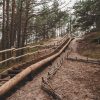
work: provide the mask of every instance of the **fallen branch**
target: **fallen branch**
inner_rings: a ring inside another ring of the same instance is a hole
[[[60,95],[57,94],[53,88],[52,90],[52,86],[50,86],[48,82],[46,82],[42,77],[42,83],[41,87],[43,91],[45,91],[48,95],[53,97],[54,100],[62,100]]]

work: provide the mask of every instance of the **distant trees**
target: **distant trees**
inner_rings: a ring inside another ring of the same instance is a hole
[[[29,13],[31,9],[29,8],[31,7],[34,0],[3,0],[3,17],[2,32],[2,50],[4,49],[8,49],[12,47],[17,47],[17,48],[21,47],[25,45],[25,37],[27,33],[28,21]]]
[[[83,31],[87,31],[88,32],[95,29],[95,31],[100,31],[100,0],[80,0],[82,1],[78,1],[74,6],[75,11],[76,21],[74,28],[78,28]]]
[[[59,6],[59,2],[58,4],[57,0],[54,0],[53,4],[50,8],[47,2],[51,2],[47,0],[44,2],[40,1],[40,2],[36,0],[2,0],[1,6],[2,4],[3,6],[3,14],[2,29],[2,33],[1,48],[2,50],[7,49],[14,47],[19,48],[25,46],[25,45],[27,42],[27,38],[29,34],[33,34],[43,39],[49,38],[55,36],[55,30],[57,27],[61,27],[61,26],[65,24],[66,19],[67,15],[66,12],[62,11],[58,8]],[[36,13],[35,9],[36,9],[35,7],[40,5],[42,6],[41,10]],[[4,59],[5,59],[4,55],[3,58]],[[60,22],[60,26],[59,25]],[[10,55],[9,53],[8,55]]]
[[[42,8],[41,13],[40,15],[36,17],[35,23],[34,26],[35,24],[34,30],[36,31],[37,35],[41,37],[41,35],[43,39],[45,39],[51,37],[55,37],[56,33],[56,29],[60,27],[62,27],[62,25],[66,25],[65,24],[68,19],[66,18],[68,18],[68,14],[64,11],[61,11],[59,8],[59,4],[56,0],[53,2],[53,6],[51,8],[47,7],[50,5],[44,4]]]

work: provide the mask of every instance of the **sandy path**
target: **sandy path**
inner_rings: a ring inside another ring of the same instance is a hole
[[[26,82],[28,83],[24,86],[23,86],[14,93],[9,97],[8,96],[7,100],[50,100],[49,96],[43,91],[42,92],[41,85],[41,81],[42,77],[46,77],[48,73],[48,72],[52,71],[54,66],[57,66],[57,62],[59,61],[59,58],[55,60],[52,64],[52,66],[48,66],[45,70],[40,73],[35,77],[33,79],[31,82]]]
[[[83,63],[81,62],[74,62],[65,60],[62,66],[55,76],[53,78],[51,81],[51,83],[53,87],[56,91],[58,93],[63,96],[62,100],[100,100],[100,67],[99,65]],[[41,77],[43,77],[47,76],[47,72],[49,72],[50,71],[52,67],[48,66],[50,67],[47,68],[37,76],[30,82],[29,82],[10,97],[6,100],[50,100],[50,99],[46,93],[42,91],[40,87],[41,85]],[[73,41],[70,46],[72,49],[71,55],[74,57],[77,55],[77,47],[76,40],[73,40]],[[51,65],[55,65],[56,64],[56,60],[55,62]]]
[[[70,61],[65,60],[61,68],[55,76],[52,81],[53,88],[55,89],[58,94],[62,95],[63,99],[61,100],[100,100],[100,65],[93,64],[89,64],[80,62],[76,62]],[[70,56],[76,57],[76,56],[81,58],[81,57],[85,58],[84,57],[79,55],[77,52],[77,44],[76,40],[78,40],[76,39],[74,40],[73,40],[70,46],[72,52],[71,52]]]
[[[57,91],[57,93],[63,96],[63,100],[100,100],[100,68],[98,64],[98,66],[96,65],[88,64],[77,62],[65,61],[63,64],[62,68],[61,68],[55,76],[52,81],[53,88]]]
[[[27,83],[27,84],[16,91],[16,93],[15,93],[11,96],[6,99],[9,100],[50,100],[46,98],[48,98],[48,97],[41,89],[41,78],[45,76],[46,76],[47,73],[50,68],[49,66],[48,68],[43,71],[43,72],[39,74],[34,78],[33,79],[32,81]]]
[[[41,90],[41,81],[42,77],[48,76],[47,75],[47,74],[51,69],[52,71],[52,67],[51,66],[47,66],[47,67],[44,71],[39,74],[34,78],[33,79],[31,82],[27,82],[27,84],[16,91],[16,93],[13,93],[9,98],[8,96],[7,100],[49,100],[50,99],[46,93]],[[48,44],[53,44],[59,42],[57,41],[62,39],[60,38],[56,38],[58,39],[55,39],[49,42],[51,43]],[[55,60],[52,65],[55,66],[57,65],[56,61],[59,59],[59,58]]]

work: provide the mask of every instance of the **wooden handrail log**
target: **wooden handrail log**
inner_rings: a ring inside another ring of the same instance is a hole
[[[14,50],[15,49],[15,51],[22,50],[23,49],[32,48],[41,47],[50,46],[48,45],[38,45],[34,46],[28,46],[19,48],[13,48],[0,51],[0,53],[8,52]]]
[[[36,71],[36,70],[40,68],[44,65],[58,57],[65,49],[69,44],[72,40],[73,39],[69,39],[69,42],[68,40],[67,44],[64,45],[61,50],[58,50],[60,51],[51,56],[38,62],[38,63],[32,65],[28,67],[24,70],[15,76],[7,82],[0,87],[0,96],[4,95],[6,93],[10,90],[21,81],[27,76],[31,73]]]
[[[8,49],[0,51],[0,53],[8,52],[13,50],[14,48],[10,49]]]
[[[10,61],[14,59],[14,57],[11,57],[11,58],[1,61],[0,64],[2,64],[6,62]]]
[[[14,49],[17,51],[18,50],[24,49],[27,48],[32,48],[39,47],[50,46],[48,45],[37,45],[35,46],[27,46],[19,48],[14,48],[4,50],[0,51],[0,53],[12,51]],[[62,39],[62,40],[68,36],[66,34]]]
[[[29,55],[29,53],[16,57],[14,57],[14,60],[19,59],[21,58]]]
[[[27,49],[31,46],[25,46],[27,47],[17,48],[15,49],[16,51],[24,49]]]
[[[14,48],[1,51],[0,52],[1,54],[5,52],[10,52],[8,51],[12,52],[12,56],[8,59],[6,59],[2,61],[0,61],[0,64],[7,62],[11,60],[13,60],[21,58],[26,56],[29,55],[37,53],[38,51],[31,53],[28,52],[27,54],[21,55],[17,57],[15,57],[15,55],[16,51],[24,49],[28,49],[29,48],[30,49],[38,47],[42,47],[51,46],[49,45],[38,45],[34,46],[28,46],[20,48],[16,48],[18,49]],[[59,45],[61,45],[65,40],[67,36],[66,34],[63,38],[63,40],[62,38],[59,42]],[[53,44],[53,46],[54,46],[54,45]]]
[[[29,53],[19,56],[15,57],[11,57],[8,59],[1,61],[0,60],[0,64],[7,62],[11,60],[16,60],[26,56],[30,56],[39,52],[42,52],[40,51],[35,51],[37,52]]]

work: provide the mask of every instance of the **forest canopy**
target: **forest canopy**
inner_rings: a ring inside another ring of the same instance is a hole
[[[81,30],[82,31],[88,32],[93,31],[100,31],[100,0],[81,0],[77,2],[76,2],[73,8],[74,9],[75,21],[74,26],[73,24],[74,28],[77,28]]]
[[[68,14],[60,9],[59,8],[59,4],[57,0],[51,0],[53,1],[45,0],[40,1],[36,0],[3,0],[1,6],[3,6],[3,16],[2,33],[2,40],[1,44],[2,46],[1,48],[2,50],[7,49],[14,47],[19,48],[19,47],[23,47],[25,46],[27,42],[27,38],[31,35],[33,35],[37,38],[35,39],[45,39],[53,37],[56,35],[56,28],[60,27],[65,24],[65,23],[67,19]],[[52,4],[52,6],[49,5]]]

